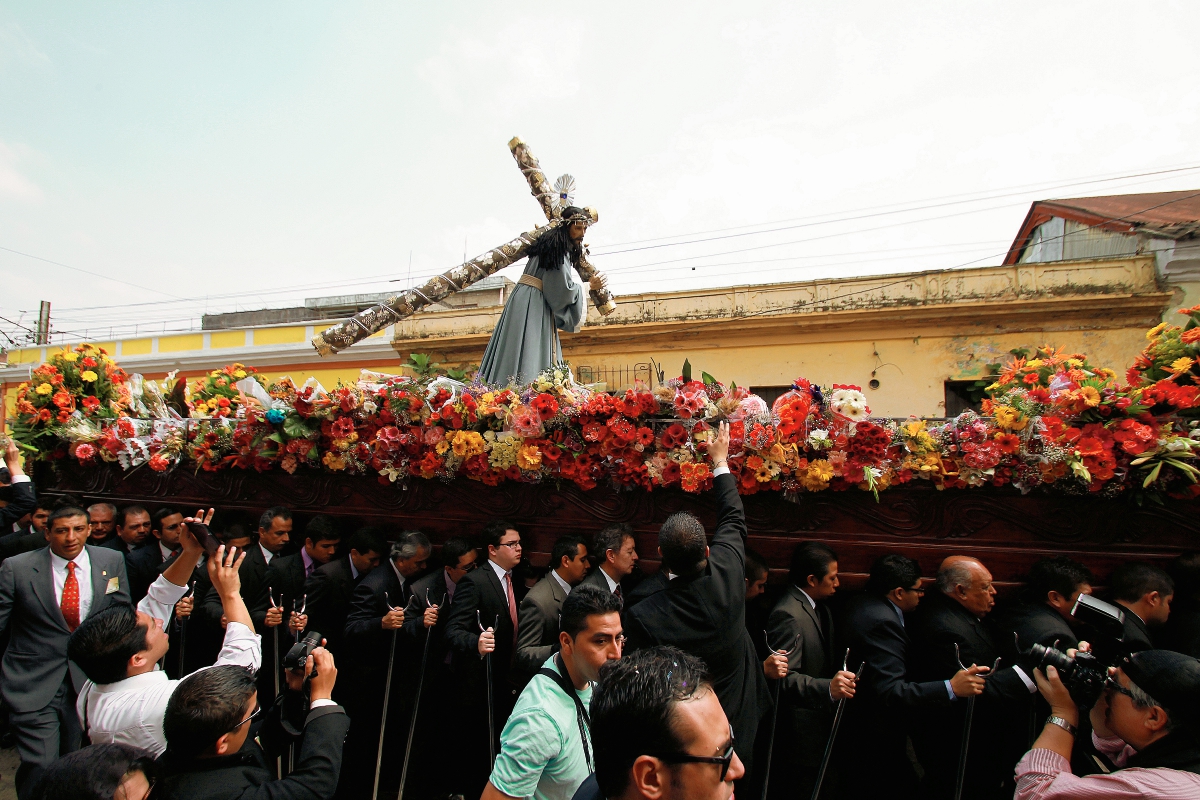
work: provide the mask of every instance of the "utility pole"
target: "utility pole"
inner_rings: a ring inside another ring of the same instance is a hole
[[[41,345],[46,345],[50,343],[50,313],[51,305],[49,301],[40,301],[39,315],[36,330],[36,344]]]

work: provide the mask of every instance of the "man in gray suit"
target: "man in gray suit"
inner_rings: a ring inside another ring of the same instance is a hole
[[[775,649],[788,651],[787,671],[777,691],[782,692],[774,749],[789,757],[773,759],[770,780],[771,797],[807,797],[811,795],[830,730],[834,702],[854,695],[854,673],[839,670],[834,649],[833,619],[824,601],[833,596],[839,585],[836,553],[829,546],[815,542],[799,544],[793,554],[788,589],[768,617],[767,643]],[[821,796],[831,793],[836,781],[826,778]]]
[[[583,539],[576,535],[564,535],[555,542],[551,556],[551,571],[528,592],[519,607],[516,661],[515,665],[524,682],[533,676],[558,648],[559,617],[562,606],[571,589],[582,581],[588,569],[588,551]]]
[[[624,600],[623,591],[619,583],[635,570],[638,558],[633,527],[624,523],[615,523],[601,530],[594,538],[592,552],[599,565],[585,578],[584,582],[606,590]]]
[[[50,516],[46,538],[49,546],[9,558],[0,567],[0,631],[8,628],[12,637],[0,669],[0,691],[11,712],[9,721],[15,733],[21,764],[17,777],[19,792],[38,769],[80,746],[81,728],[75,709],[76,695],[86,678],[67,658],[68,637],[88,615],[115,604],[130,604],[124,557],[113,550],[85,545],[89,534],[89,519],[83,508],[63,507]]]

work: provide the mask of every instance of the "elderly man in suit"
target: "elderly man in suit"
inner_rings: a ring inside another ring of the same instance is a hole
[[[964,556],[951,556],[943,561],[938,573],[937,590],[925,599],[913,622],[912,674],[917,681],[949,680],[960,671],[960,665],[990,667],[1001,654],[998,634],[985,618],[994,606],[995,590],[991,574],[979,560]],[[1037,688],[1031,677],[1015,664],[988,675],[973,718],[965,783],[980,800],[1014,795],[1013,768],[1025,749],[1027,729],[1024,723]],[[963,731],[967,703],[953,702],[946,708],[935,708],[921,715],[913,732],[913,743],[918,757],[925,769],[921,795],[931,798],[953,797],[959,760],[957,747],[946,748],[946,731]]]
[[[559,538],[554,544],[551,555],[551,571],[527,593],[518,610],[517,648],[514,666],[525,682],[534,675],[557,649],[559,635],[559,617],[563,603],[573,587],[584,579],[588,566],[588,553],[586,545],[581,537],[569,534]]]
[[[11,711],[10,722],[16,736],[21,765],[17,776],[21,787],[37,768],[44,766],[79,747],[82,728],[75,711],[76,697],[86,678],[67,658],[67,645],[71,633],[89,616],[113,604],[130,602],[124,559],[118,553],[86,545],[89,529],[87,513],[76,507],[64,507],[51,514],[46,535],[48,547],[9,558],[0,567],[0,631],[8,627],[12,636],[0,670],[0,692]]]
[[[392,545],[387,562],[372,570],[355,586],[344,632],[344,649],[349,657],[343,660],[343,670],[347,679],[346,690],[339,695],[354,723],[345,749],[346,761],[338,796],[356,797],[369,795],[380,735],[385,735],[385,752],[403,753],[413,697],[412,691],[401,691],[400,687],[414,687],[419,662],[418,635],[423,645],[424,630],[437,624],[437,608],[429,608],[422,614],[415,613],[409,601],[413,599],[412,580],[425,569],[432,550],[428,537],[418,531],[405,531]],[[381,787],[398,785],[400,766],[398,759],[389,757],[381,773]],[[394,658],[392,685],[388,706],[387,729],[381,733],[382,703],[389,660]]]
[[[472,797],[481,793],[491,769],[487,759],[487,693],[485,660],[491,655],[491,696],[494,728],[491,733],[495,747],[499,747],[499,735],[515,703],[520,688],[511,664],[515,661],[518,606],[524,595],[524,587],[512,578],[512,571],[520,562],[522,551],[521,535],[512,523],[497,519],[484,527],[483,541],[487,549],[487,560],[481,568],[473,571],[459,582],[449,612],[446,634],[448,644],[455,655],[464,692],[469,693],[476,712],[459,725],[472,757],[460,760],[465,794]]]
[[[853,698],[855,691],[855,673],[838,669],[835,649],[833,618],[826,603],[836,592],[839,585],[837,555],[830,547],[817,541],[797,545],[792,558],[789,587],[769,616],[766,633],[774,648],[788,651],[786,672],[779,687],[781,706],[775,747],[788,758],[772,759],[771,797],[806,797],[812,794],[831,726],[833,704],[839,700]],[[832,796],[837,781],[827,779],[823,787],[823,796]],[[767,662],[768,678],[774,664]]]
[[[745,626],[745,542],[747,535],[745,516],[735,480],[728,470],[729,426],[723,422],[708,452],[714,466],[713,489],[717,502],[717,524],[710,548],[699,520],[683,511],[666,519],[659,533],[659,548],[665,565],[675,576],[665,590],[652,595],[626,613],[625,628],[630,650],[661,645],[672,645],[703,660],[708,665],[716,692],[733,728],[737,753],[747,767],[747,774],[753,776],[752,758],[757,728],[768,699],[764,670]]]
[[[624,591],[620,583],[636,569],[638,558],[633,527],[624,523],[616,523],[601,530],[594,538],[592,552],[593,556],[598,562],[598,566],[586,577],[584,582],[606,590],[624,600]]]
[[[326,647],[336,655],[342,652],[343,633],[354,589],[363,578],[381,563],[384,551],[381,532],[374,528],[362,528],[351,537],[346,555],[317,567],[307,579],[304,588],[310,627],[321,633],[326,640]]]
[[[111,540],[116,534],[116,524],[117,508],[113,503],[101,502],[88,506],[86,510],[89,516],[90,530],[88,543],[97,546],[102,545]]]

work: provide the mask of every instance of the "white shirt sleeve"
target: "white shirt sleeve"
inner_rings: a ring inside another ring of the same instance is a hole
[[[28,482],[32,480],[28,475],[23,474],[19,475],[12,475],[10,483],[14,484]]]
[[[243,666],[257,672],[261,665],[261,645],[260,636],[251,629],[239,622],[230,622],[227,626],[222,648],[219,654],[214,666],[229,665]]]
[[[174,584],[167,580],[161,573],[150,586],[147,595],[138,604],[138,610],[165,623],[170,617],[174,606],[183,596],[188,591],[188,587]]]
[[[715,468],[712,473],[714,478],[721,475],[725,474],[729,474],[730,471],[727,465],[723,465]]]

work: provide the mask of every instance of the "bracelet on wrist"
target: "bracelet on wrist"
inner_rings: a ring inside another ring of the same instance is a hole
[[[1051,714],[1046,721],[1045,725],[1053,725],[1060,728],[1065,731],[1073,737],[1077,736],[1077,727],[1062,717]]]

